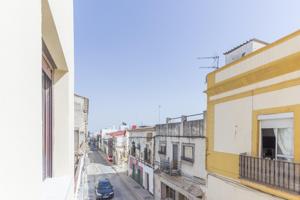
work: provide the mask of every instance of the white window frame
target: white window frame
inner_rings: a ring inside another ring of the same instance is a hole
[[[285,158],[292,160],[294,159],[294,151],[292,156],[285,155],[287,156],[279,155],[277,153],[277,147],[278,143],[277,138],[277,129],[280,128],[293,128],[293,132],[294,130],[294,113],[292,112],[287,112],[289,113],[270,114],[264,115],[260,115],[258,116],[259,124],[259,157],[262,157],[262,131],[263,127],[262,126],[262,122],[268,120],[283,120],[287,119],[288,120],[292,120],[292,126],[290,127],[275,127],[272,129],[276,129],[275,134],[275,158],[277,161],[278,157]],[[266,126],[265,128],[267,128]],[[270,128],[272,128],[271,126]]]

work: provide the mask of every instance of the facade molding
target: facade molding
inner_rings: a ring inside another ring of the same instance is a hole
[[[259,66],[254,69],[225,80],[218,83],[210,87],[206,92],[210,96],[216,95],[225,92],[247,86],[251,84],[260,82],[261,81],[266,80],[295,71],[300,70],[300,65],[298,64],[300,61],[300,52],[298,52],[283,58],[274,61],[261,66]]]

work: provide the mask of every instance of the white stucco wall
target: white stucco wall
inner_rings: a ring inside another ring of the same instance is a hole
[[[299,70],[297,71],[296,71],[279,76],[263,81],[245,86],[237,89],[231,90],[227,92],[223,92],[223,93],[217,95],[211,96],[209,100],[216,100],[225,97],[234,95],[253,90],[259,88],[268,86],[286,81],[295,79],[300,78],[300,70]]]
[[[166,138],[162,137],[158,137],[157,139],[156,137],[155,148],[155,158],[157,163],[161,162],[160,161],[160,158],[165,159],[169,159],[171,162],[173,156],[172,147],[173,144],[178,144],[178,159],[181,163],[181,167],[182,173],[186,175],[187,176],[193,177],[194,176],[199,178],[206,179],[205,160],[205,139],[203,138],[188,138],[180,137],[182,138],[172,137],[168,137]],[[195,152],[194,158],[194,162],[192,163],[187,161],[181,160],[182,150],[182,144],[193,144],[195,145],[194,154]],[[158,153],[160,140],[161,141],[166,142],[166,146],[167,150],[166,155],[162,155]]]
[[[73,16],[73,0],[56,1],[54,0],[49,0],[49,6],[55,25],[59,42],[62,52],[58,50],[52,52],[50,47],[50,54],[60,52],[59,58],[65,60],[67,70],[60,65],[56,66],[59,68],[55,73],[55,82],[53,86],[53,94],[54,98],[53,103],[53,112],[55,112],[53,129],[54,133],[53,160],[53,173],[55,177],[67,176],[71,178],[71,182],[69,188],[68,198],[72,199],[73,197],[74,156],[74,49]],[[58,58],[56,63],[61,63]],[[46,44],[50,40],[45,39]],[[48,26],[48,24],[44,24],[44,26]],[[47,35],[45,31],[45,35]]]
[[[146,173],[150,174],[149,175],[149,191],[152,195],[154,191],[153,188],[153,168],[148,166],[141,163],[140,165],[143,167],[143,187],[146,188],[147,186]]]
[[[150,163],[153,163],[154,145],[154,138],[155,134],[154,130],[149,129],[144,130],[142,129],[140,130],[128,131],[128,151],[130,151],[132,144],[132,142],[135,142],[135,146],[140,145],[140,149],[139,151],[136,147],[136,157],[143,160],[144,158],[143,156],[144,152],[144,148],[148,147],[151,152],[150,159]],[[148,134],[152,134],[152,137],[148,138],[147,139]]]
[[[128,161],[128,176],[131,176],[133,171],[130,164],[130,159],[132,159],[133,163],[135,163],[137,162],[139,167],[141,167],[143,170],[143,186],[146,190],[147,186],[146,177],[146,173],[150,174],[149,175],[149,192],[152,194],[154,194],[154,171],[152,167],[148,166],[141,162],[137,161],[138,160],[137,159],[131,156],[129,156]],[[137,171],[136,172],[137,174]]]
[[[1,199],[40,199],[42,188],[41,182],[42,178],[42,124],[41,109],[42,95],[41,90],[42,86],[41,77],[41,67],[42,63],[41,56],[41,52],[42,48],[41,43],[41,1],[33,0],[24,1],[22,0],[0,2],[0,14],[1,34],[0,41],[1,45],[0,50],[1,55],[0,64],[1,73],[0,84],[1,95],[0,102],[1,139],[0,150],[2,152],[0,170],[0,189]]]
[[[299,86],[295,86],[275,91],[267,93],[265,93],[254,96],[253,101],[253,107],[255,110],[260,109],[276,107],[280,107],[282,106],[299,104],[300,102],[300,86],[298,85]]]
[[[245,55],[253,51],[253,47],[252,42],[250,42],[246,44],[233,51],[226,55],[225,56],[225,64],[228,64],[232,62],[241,58],[243,53],[245,53]]]
[[[139,166],[143,168],[143,187],[147,189],[146,174],[147,172],[149,175],[149,192],[154,195],[154,170],[151,164],[153,164],[154,143],[154,138],[152,137],[156,135],[153,129],[149,128],[144,128],[146,129],[130,130],[128,132],[128,152],[130,151],[132,144],[132,142],[136,142],[135,143],[136,148],[139,143],[140,147],[140,150],[136,149],[136,157],[130,155],[128,159],[128,175],[132,175],[132,170],[130,167],[130,158],[135,159],[135,163],[136,161],[138,162],[138,167]],[[144,147],[145,149],[147,145],[151,152],[150,159],[150,164],[145,164],[142,162],[144,158],[143,156],[144,152]],[[141,161],[137,161],[137,157]],[[148,138],[147,137],[147,136],[152,136]],[[150,135],[147,134],[152,134]]]
[[[238,154],[246,152],[249,153],[251,152],[252,119],[252,114],[254,110],[258,110],[263,109],[293,105],[299,104],[300,100],[300,85],[291,87],[266,93],[259,94],[252,97],[248,97],[235,100],[218,104],[215,105],[215,122],[214,127],[215,131],[214,144],[214,151]]]
[[[215,112],[214,135],[214,149],[215,151],[231,153],[238,154],[251,151],[251,142],[252,120],[252,97],[248,97],[246,98],[238,99],[233,101],[217,104],[215,107]]]
[[[17,0],[15,1],[2,1],[0,4],[0,22],[2,30],[0,40],[1,45],[0,50],[1,56],[0,63],[1,75],[0,84],[1,96],[0,101],[1,139],[0,150],[2,153],[2,161],[0,167],[0,189],[1,199],[20,199],[41,200],[43,195],[44,187],[42,176],[42,59],[42,1],[38,0]],[[73,111],[73,64],[73,30],[72,26],[73,14],[72,0],[64,1],[52,1],[53,14],[60,12],[64,22],[58,29],[61,32],[68,37],[60,37],[62,42],[69,69],[68,73],[54,84],[54,125],[53,129],[54,133],[53,171],[55,176],[69,176],[69,191],[68,198],[73,200],[73,186],[72,182],[74,166]],[[66,2],[62,9],[57,9],[62,2]],[[57,17],[55,22],[60,23],[60,17]]]
[[[209,174],[208,177],[208,182],[207,199],[210,200],[283,200],[270,195],[266,194],[241,185],[234,182],[230,180],[222,179]]]

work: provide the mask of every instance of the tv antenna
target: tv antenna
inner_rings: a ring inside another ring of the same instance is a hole
[[[199,69],[210,68],[214,69],[218,69],[219,67],[219,56],[210,56],[206,57],[197,57],[197,59],[202,60],[213,60],[213,62],[211,66],[200,66]]]

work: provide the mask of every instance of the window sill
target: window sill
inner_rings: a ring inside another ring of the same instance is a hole
[[[192,159],[181,157],[181,160],[192,163],[194,163],[194,159]]]
[[[68,200],[68,197],[69,199],[71,195],[69,194],[73,191],[71,190],[72,188],[72,178],[68,176],[66,176],[62,177],[48,178],[47,179],[43,181],[42,192],[42,200]]]

